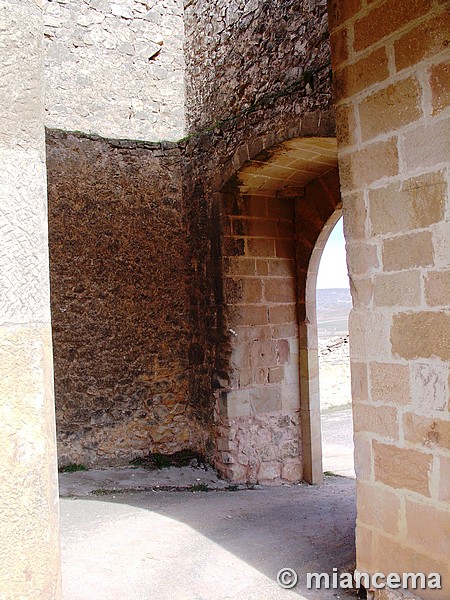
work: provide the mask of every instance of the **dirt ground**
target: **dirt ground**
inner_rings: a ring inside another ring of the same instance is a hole
[[[307,589],[305,576],[309,572],[331,573],[334,567],[349,572],[354,561],[355,491],[353,460],[353,433],[350,401],[350,379],[346,335],[320,340],[319,358],[322,411],[321,417],[324,470],[344,477],[327,476],[322,486],[294,485],[248,489],[244,486],[232,486],[217,477],[213,469],[193,466],[152,471],[141,468],[110,469],[60,474],[61,512],[61,542],[64,600],[287,600],[291,597],[307,600],[336,600],[355,597],[343,590]],[[284,568],[295,569],[299,582],[291,589],[283,589],[277,582],[277,573]]]
[[[323,468],[324,472],[331,472],[338,475],[355,478],[354,461],[353,424],[351,407],[337,408],[321,412],[322,440],[322,450]]]
[[[348,592],[340,590],[307,590],[306,585],[306,572],[332,572],[333,566],[347,570],[354,559],[355,493],[353,480],[339,477],[327,477],[324,486],[297,485],[234,491],[184,492],[152,491],[108,493],[103,490],[102,495],[61,498],[61,540],[64,600],[280,600],[298,597],[308,600],[350,598]],[[276,581],[277,573],[285,566],[294,569],[298,575],[298,583],[293,590],[282,589]],[[79,473],[65,474],[75,484]]]

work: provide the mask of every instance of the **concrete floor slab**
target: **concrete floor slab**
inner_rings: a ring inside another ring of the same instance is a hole
[[[64,600],[278,600],[298,597],[308,600],[335,600],[349,596],[342,590],[306,590],[306,572],[311,571],[332,573],[333,567],[347,568],[354,560],[355,491],[352,479],[329,477],[322,486],[293,485],[241,491],[181,492],[153,491],[111,494],[100,497],[61,498],[61,528]],[[292,590],[281,589],[276,582],[277,572],[284,567],[292,567],[300,575],[297,587]]]
[[[189,488],[193,486],[204,485],[211,489],[225,489],[229,487],[229,483],[219,478],[215,470],[208,466],[197,467],[187,466],[185,467],[171,467],[158,470],[153,470],[145,468],[125,467],[110,468],[71,472],[64,472],[59,474],[59,486],[60,496],[85,496],[94,493],[101,494],[106,491],[115,491],[140,490],[180,488]]]

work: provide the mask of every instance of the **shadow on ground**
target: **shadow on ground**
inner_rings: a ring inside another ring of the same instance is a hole
[[[61,527],[64,600],[217,600],[288,599],[296,596],[308,600],[349,598],[343,590],[306,590],[306,575],[307,571],[332,573],[333,567],[346,568],[354,562],[355,482],[347,478],[329,477],[323,486],[297,485],[238,491],[184,492],[147,491],[106,495],[100,498],[61,498]],[[296,569],[300,580],[294,590],[282,590],[276,582],[277,572],[284,567]]]

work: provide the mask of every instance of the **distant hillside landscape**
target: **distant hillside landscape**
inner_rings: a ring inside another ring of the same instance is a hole
[[[348,334],[348,316],[352,307],[352,302],[349,288],[334,288],[330,289],[318,289],[316,293],[317,310],[318,332],[320,338],[344,335]]]

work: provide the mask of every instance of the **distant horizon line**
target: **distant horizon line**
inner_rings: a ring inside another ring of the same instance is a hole
[[[346,287],[317,287],[316,289],[317,291],[322,290],[340,289],[341,290],[346,289],[350,290],[350,287],[348,286],[344,286]]]

